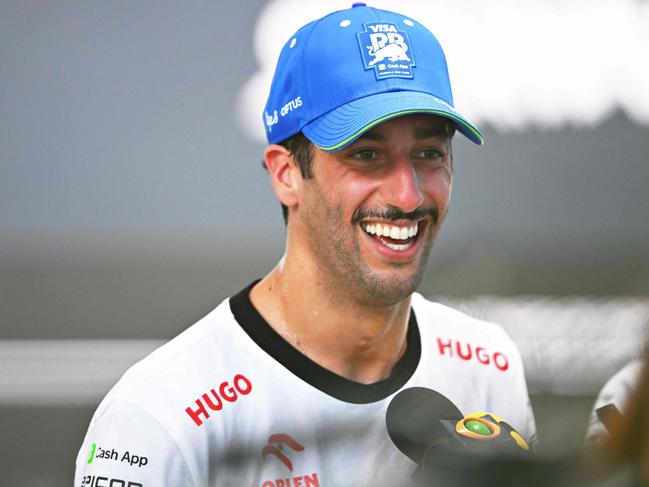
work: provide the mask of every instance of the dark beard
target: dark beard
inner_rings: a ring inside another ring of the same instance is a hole
[[[364,297],[359,300],[362,304],[378,306],[391,306],[396,304],[407,298],[416,291],[421,283],[426,267],[429,255],[433,245],[435,234],[433,234],[429,241],[425,243],[422,253],[421,261],[415,273],[411,275],[408,279],[398,281],[382,278],[378,275],[371,272],[362,272],[355,280],[360,292],[355,295]],[[394,267],[398,267],[397,263]]]

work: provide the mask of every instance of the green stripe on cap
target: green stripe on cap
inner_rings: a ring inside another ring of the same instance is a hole
[[[425,110],[416,109],[414,110],[407,110],[391,114],[376,120],[362,128],[354,134],[336,145],[325,147],[315,144],[319,148],[324,151],[329,152],[335,151],[343,147],[370,129],[390,119],[405,115],[412,114],[427,113],[439,115],[455,120],[463,126],[469,129],[476,137],[479,141],[478,145],[484,145],[484,137],[475,128],[469,125],[463,120],[456,116],[447,112],[429,109]]]

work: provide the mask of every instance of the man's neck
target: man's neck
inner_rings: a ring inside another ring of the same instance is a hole
[[[253,304],[264,318],[287,342],[321,366],[347,379],[366,384],[373,383],[388,377],[394,366],[406,350],[406,340],[410,308],[410,298],[389,306],[380,306],[357,302],[350,293],[341,292],[340,287],[335,288],[315,272],[311,272],[303,267],[294,268],[283,260],[263,280],[253,287],[250,297]]]

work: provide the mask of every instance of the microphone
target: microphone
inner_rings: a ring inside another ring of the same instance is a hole
[[[389,436],[397,448],[418,465],[410,478],[415,486],[476,487],[500,487],[504,485],[556,487],[574,467],[573,459],[565,459],[548,461],[532,456],[527,442],[513,427],[497,415],[486,412],[463,414],[455,404],[439,392],[422,387],[413,387],[400,392],[391,400],[386,413],[386,424]]]
[[[529,446],[523,437],[509,424],[497,415],[482,411],[464,415],[448,398],[436,391],[422,387],[411,387],[400,392],[391,400],[386,413],[386,424],[389,436],[397,448],[419,465],[426,463],[426,456],[441,448],[472,453],[517,454],[529,452]]]
[[[438,392],[422,387],[412,387],[399,392],[392,400],[388,406],[386,414],[386,423],[388,434],[397,448],[417,464],[421,464],[427,451],[431,447],[446,445],[450,444],[450,438],[446,428],[441,424],[440,419],[457,420],[463,418],[460,410],[447,398]]]

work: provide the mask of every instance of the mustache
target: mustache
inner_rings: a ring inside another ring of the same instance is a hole
[[[352,224],[356,224],[363,220],[371,219],[390,220],[418,220],[428,216],[431,216],[434,223],[438,223],[439,215],[439,210],[434,206],[422,207],[418,208],[411,212],[405,212],[399,208],[390,206],[391,207],[376,209],[362,209],[360,208],[355,211],[352,218]]]

